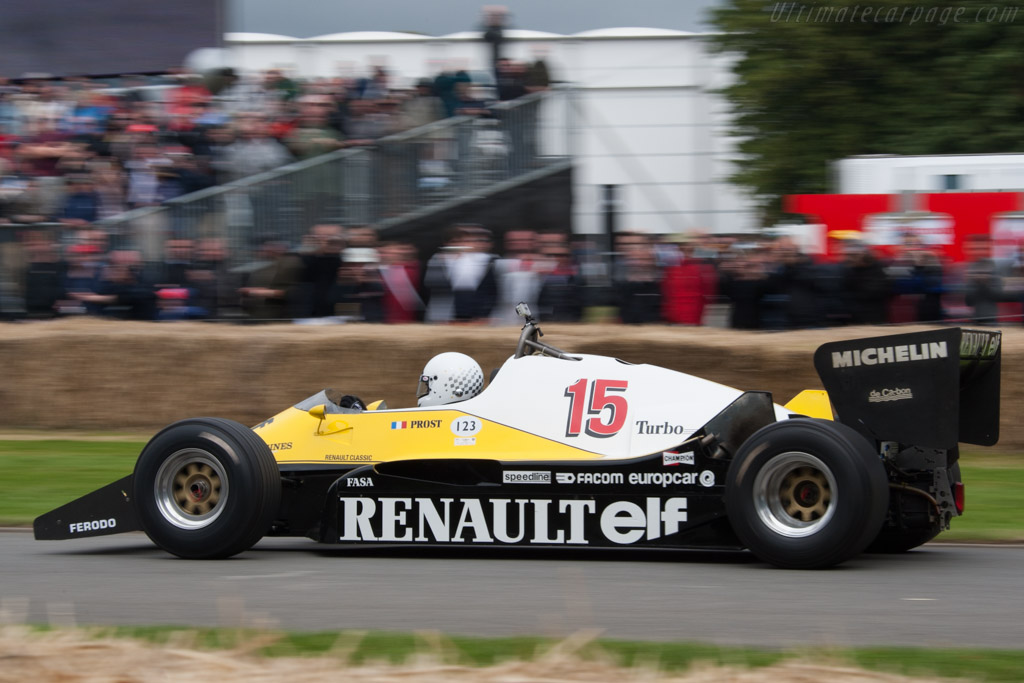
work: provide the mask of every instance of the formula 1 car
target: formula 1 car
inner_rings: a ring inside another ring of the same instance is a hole
[[[784,407],[773,403],[770,393],[739,390],[671,370],[594,355],[568,353],[541,341],[541,329],[521,304],[525,321],[516,349],[478,396],[451,405],[390,409],[326,389],[251,428],[216,417],[185,419],[163,429],[142,449],[133,474],[35,519],[37,539],[66,539],[143,529],[157,546],[183,558],[226,558],[249,548],[265,535],[305,536],[324,544],[653,548],[747,548],[763,561],[786,568],[817,568],[839,564],[867,549],[901,552],[929,541],[964,511],[964,486],[960,480],[958,443],[996,444],[999,424],[1000,332],[949,328],[824,344],[813,359],[826,391],[803,392]]]

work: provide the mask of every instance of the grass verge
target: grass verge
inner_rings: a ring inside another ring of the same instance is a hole
[[[888,648],[777,650],[718,646],[693,642],[659,643],[596,639],[585,633],[563,640],[535,637],[489,638],[450,636],[433,633],[348,632],[274,632],[240,629],[184,629],[172,627],[124,627],[88,630],[90,636],[135,639],[159,645],[212,651],[227,650],[271,658],[333,656],[352,666],[375,664],[401,665],[419,657],[450,665],[489,667],[512,661],[534,661],[556,652],[590,662],[599,661],[612,667],[655,669],[664,672],[680,672],[698,666],[758,669],[789,661],[797,661],[858,668],[884,673],[933,679],[940,678],[996,682],[1024,680],[1024,659],[1018,651],[963,649]]]

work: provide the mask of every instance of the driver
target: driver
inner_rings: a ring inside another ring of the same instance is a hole
[[[443,405],[467,400],[476,396],[482,391],[484,380],[483,372],[475,360],[465,354],[454,352],[446,352],[435,356],[426,364],[421,374],[416,394],[419,407]]]

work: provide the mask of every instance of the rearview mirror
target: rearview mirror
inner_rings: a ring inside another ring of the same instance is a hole
[[[320,420],[324,420],[326,413],[326,404],[320,404],[313,407],[308,412],[311,416]]]

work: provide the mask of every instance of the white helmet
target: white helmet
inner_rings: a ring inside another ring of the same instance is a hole
[[[434,406],[462,401],[475,397],[482,391],[484,379],[483,372],[475,360],[465,354],[454,352],[446,352],[435,356],[426,364],[421,375],[417,389],[418,406]]]

